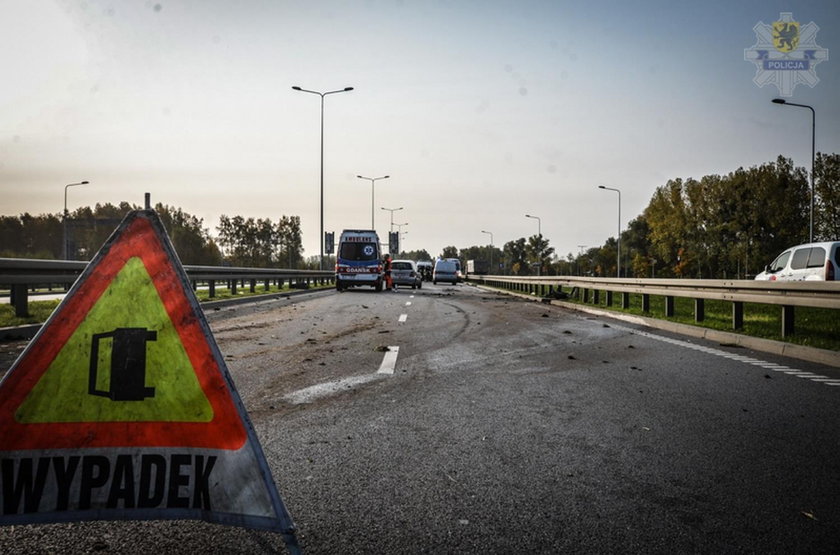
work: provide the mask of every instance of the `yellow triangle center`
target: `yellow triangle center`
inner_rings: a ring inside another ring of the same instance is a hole
[[[213,410],[198,381],[196,374],[177,332],[141,259],[134,257],[129,259],[72,335],[18,409],[14,417],[21,423],[79,422],[210,422],[213,417]]]

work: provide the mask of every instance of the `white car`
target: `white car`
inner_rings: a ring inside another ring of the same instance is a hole
[[[840,280],[840,241],[836,242],[823,242],[800,245],[787,249],[760,273],[755,278],[756,280],[783,281],[819,280],[830,281]]]

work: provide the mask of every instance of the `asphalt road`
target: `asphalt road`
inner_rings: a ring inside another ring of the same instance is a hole
[[[423,290],[375,293],[371,290],[321,293],[213,311],[207,316],[259,437],[283,499],[297,525],[300,544],[306,553],[686,553],[836,553],[840,540],[840,370],[681,337],[459,285],[424,285]],[[284,553],[283,541],[275,534],[187,521],[160,522],[97,522],[0,528],[0,553],[149,553]]]

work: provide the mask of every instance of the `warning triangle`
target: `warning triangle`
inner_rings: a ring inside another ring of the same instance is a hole
[[[279,495],[256,435],[185,273],[157,215],[149,210],[129,213],[0,383],[0,525],[71,521],[91,519],[195,519],[280,532],[291,552],[298,552],[293,524]]]
[[[0,434],[5,449],[43,449],[85,445],[89,447],[140,447],[167,446],[239,449],[246,440],[246,432],[226,379],[226,369],[187,279],[154,213],[132,212],[91,263],[0,385]]]

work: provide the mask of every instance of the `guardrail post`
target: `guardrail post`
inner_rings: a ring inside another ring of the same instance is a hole
[[[645,293],[646,294],[642,294],[642,311],[646,313],[650,313],[650,295]]]
[[[786,305],[782,305],[782,328],[781,333],[783,338],[794,334],[794,306]]]
[[[249,290],[251,293],[255,293],[256,291],[256,279],[253,279],[253,277],[250,281],[250,285]]]
[[[611,290],[607,290],[609,291],[606,291],[606,305],[607,307],[611,307],[613,303],[613,293]]]
[[[625,309],[629,309],[630,307],[630,293],[626,292],[622,292],[621,308]]]
[[[705,318],[705,299],[701,298],[697,298],[695,301],[695,322],[703,322]]]
[[[215,297],[215,280],[211,279],[208,283],[209,291],[208,295],[210,299]]]
[[[673,317],[675,313],[674,302],[674,296],[665,296],[665,317]]]
[[[230,293],[235,296],[237,293],[237,281],[239,280],[234,279],[230,281],[229,286]]]
[[[600,302],[600,290],[594,288],[593,293],[593,304],[597,306]]]
[[[739,301],[733,301],[732,314],[732,321],[733,329],[738,330],[742,329],[743,325],[744,309],[743,302]]]
[[[264,282],[264,289],[267,293],[270,289],[270,279],[265,279]]]
[[[10,292],[10,300],[14,306],[15,310],[15,315],[18,317],[29,317],[28,308],[28,292],[26,284],[12,284]]]
[[[585,304],[589,302],[589,291],[587,288],[583,288],[582,291],[583,295],[582,302]]]

